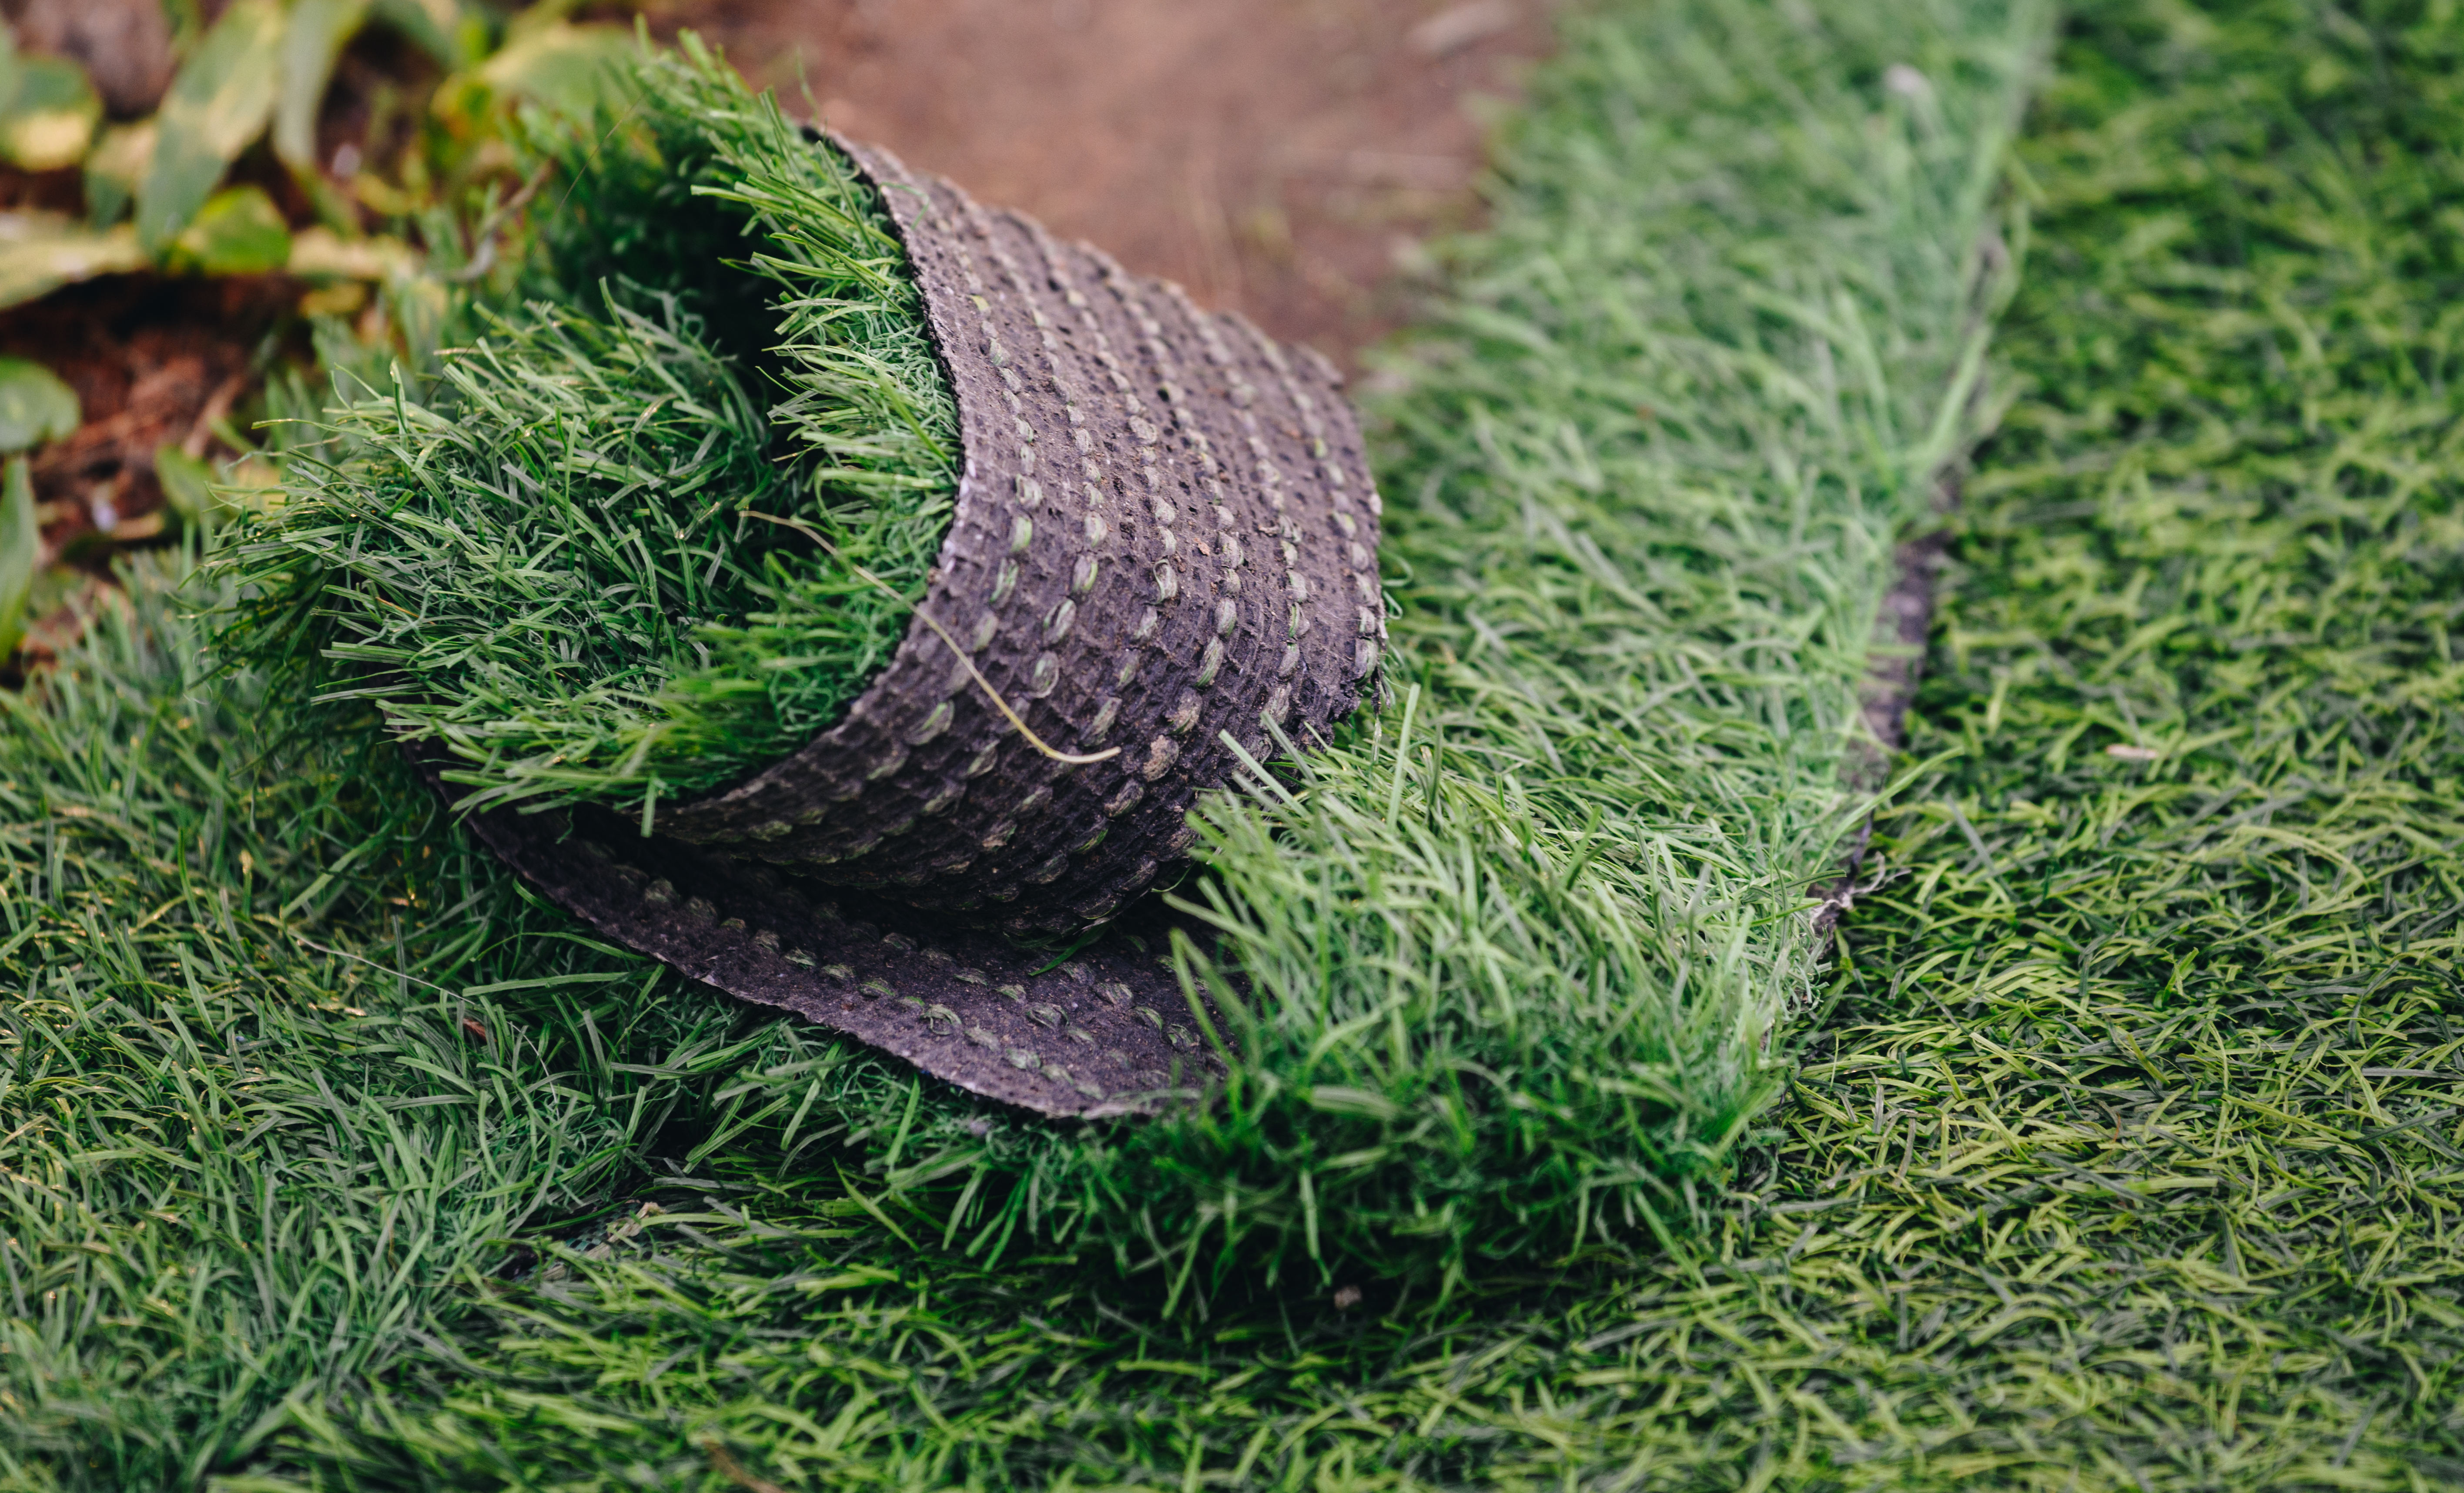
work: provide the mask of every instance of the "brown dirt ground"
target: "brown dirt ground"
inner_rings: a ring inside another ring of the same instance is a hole
[[[1029,211],[1061,232],[1100,243],[1134,271],[1179,280],[1204,304],[1242,310],[1282,338],[1309,341],[1347,362],[1403,315],[1425,240],[1471,219],[1486,116],[1512,94],[1522,64],[1547,42],[1552,0],[715,0],[693,20],[756,82],[797,101],[807,90],[830,126],[895,150],[912,165],[946,175],[982,200]]]
[[[144,275],[117,275],[65,288],[0,318],[0,353],[40,362],[61,376],[77,393],[86,421],[75,433],[37,451],[31,467],[46,527],[72,521],[71,508],[79,509],[87,525],[130,538],[150,538],[160,526],[125,516],[158,512],[163,498],[153,472],[156,448],[166,444],[199,456],[214,444],[210,425],[228,416],[254,381],[258,340],[288,314],[305,287],[277,275],[188,280]]]
[[[791,106],[956,181],[984,201],[1028,210],[1064,233],[1099,242],[1134,271],[1179,280],[1203,303],[1243,311],[1279,337],[1313,343],[1347,364],[1406,314],[1429,239],[1473,221],[1485,120],[1512,94],[1522,65],[1546,43],[1555,0],[677,0],[649,3],[662,33],[691,25],[717,43],[757,86],[776,86]],[[225,452],[208,428],[246,398],[269,334],[280,335],[304,286],[276,277],[202,283],[143,275],[106,278],[0,314],[0,352],[43,361],[78,391],[87,424],[34,458],[47,550],[98,574],[117,546],[165,534],[151,455],[163,444]],[[365,134],[371,104],[421,84],[396,46],[378,39],[346,55],[322,133]],[[77,210],[76,171],[34,177],[0,169],[0,206]],[[0,0],[0,10],[69,13],[77,8],[50,0]],[[297,191],[269,169],[253,172],[290,207]],[[109,47],[62,21],[72,51]],[[127,9],[145,0],[89,0],[89,9]]]

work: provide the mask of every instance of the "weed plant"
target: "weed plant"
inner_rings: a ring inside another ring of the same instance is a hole
[[[834,148],[809,143],[780,111],[689,37],[681,54],[647,55],[630,77],[632,105],[615,119],[533,130],[541,190],[517,296],[467,309],[467,344],[447,350],[433,379],[394,372],[388,388],[339,379],[341,402],[317,419],[323,444],[294,447],[287,502],[228,557],[253,602],[231,650],[261,663],[288,663],[328,707],[375,701],[400,735],[443,748],[471,805],[631,802],[648,818],[657,799],[721,785],[801,746],[834,720],[898,642],[948,523],[957,465],[955,407],[924,328],[920,300],[882,208]],[[836,557],[757,514],[795,518],[828,536]],[[905,603],[858,577],[879,575]]]

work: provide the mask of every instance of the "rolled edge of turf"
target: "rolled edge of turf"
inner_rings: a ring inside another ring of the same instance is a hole
[[[610,941],[745,1001],[780,1008],[878,1047],[972,1093],[1046,1116],[1098,1118],[1143,1113],[1194,1099],[1224,1070],[1212,1043],[1222,1025],[1203,1001],[1193,1008],[1163,955],[1174,923],[1158,910],[1141,908],[1112,935],[1065,957],[861,892],[816,896],[766,867],[666,837],[643,838],[627,817],[589,806],[527,815],[505,809],[479,811],[462,821],[474,837],[539,892]],[[433,757],[421,765],[438,788]]]
[[[1283,349],[1239,316],[1202,313],[1177,286],[1134,278],[1096,249],[1064,244],[1023,214],[988,212],[946,182],[913,176],[891,154],[831,137],[887,206],[908,253],[958,409],[963,463],[953,518],[919,612],[897,651],[836,724],[802,750],[733,786],[657,810],[657,832],[923,908],[978,911],[1012,933],[1070,931],[1109,917],[1195,843],[1185,811],[1239,765],[1232,742],[1259,760],[1276,754],[1275,730],[1304,745],[1349,713],[1380,657],[1386,627],[1375,570],[1379,503],[1337,371],[1314,352]],[[1063,754],[1118,754],[1091,765],[1066,764],[1023,742],[975,674]]]
[[[1104,941],[1063,960],[993,933],[1069,933],[1113,918],[1196,841],[1186,818],[1199,794],[1348,715],[1380,663],[1386,626],[1375,563],[1380,505],[1337,371],[1314,352],[1284,349],[1240,317],[1200,312],[1177,287],[1135,278],[1097,249],[1063,243],[1023,214],[986,211],[947,182],[912,175],[894,156],[831,136],[887,209],[905,246],[958,409],[963,463],[950,531],[905,641],[838,723],[800,751],[729,788],[659,807],[643,827],[604,810],[472,814],[473,834],[548,897],[610,939],[744,999],[784,1008],[874,1044],[970,1091],[1051,1116],[1137,1113],[1181,1098],[1221,1071],[1219,1023],[1170,970],[1168,915],[1141,907]],[[995,696],[1059,753],[1104,759],[1067,763],[1024,740]],[[816,898],[770,867],[839,889]]]

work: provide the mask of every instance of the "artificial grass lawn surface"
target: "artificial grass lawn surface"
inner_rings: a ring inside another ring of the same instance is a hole
[[[886,1192],[907,1227],[984,1263],[1065,1251],[1149,1282],[1175,1306],[1385,1276],[1445,1291],[1503,1264],[1635,1250],[1691,1225],[1743,1128],[1773,1091],[1765,1041],[1809,996],[1811,941],[1796,909],[1862,807],[1838,788],[1894,536],[1932,505],[1935,472],[1965,447],[1995,260],[1978,252],[2038,22],[1969,6],[1810,33],[1759,6],[1714,6],[1601,26],[1597,59],[1565,71],[1517,165],[1525,208],[1463,263],[1467,302],[1432,334],[1390,435],[1388,562],[1406,579],[1391,672],[1401,706],[1313,754],[1288,782],[1218,796],[1201,814],[1203,876],[1180,890],[1225,936],[1184,967],[1216,989],[1240,1051],[1219,1104],[1134,1126],[1051,1126],[989,1109],[874,1055],[779,1028],[719,1082],[733,1143],[695,1155],[722,1174],[785,1177],[827,1160]],[[1891,59],[1917,55],[1940,80],[1901,96],[1875,90]],[[1736,64],[1707,85],[1652,58],[1671,47]]]
[[[1796,1087],[1677,1245],[1539,1273],[1483,1261],[1450,1297],[1379,1281],[1349,1314],[1306,1280],[1161,1316],[1157,1286],[1011,1252],[990,1269],[938,1249],[929,1186],[891,1195],[847,1153],[799,1144],[813,1110],[759,1112],[840,1056],[798,1028],[764,1026],[582,944],[433,830],[395,829],[315,752],[256,764],[252,701],[216,699],[175,648],[147,672],[111,634],[8,734],[10,975],[33,983],[10,1015],[0,1467],[21,1486],[150,1486],[182,1467],[255,1466],[227,1485],[812,1486],[894,1483],[1752,1485],[2425,1486],[2464,1478],[2457,1394],[2455,862],[2453,362],[2459,125],[2452,16],[2115,5],[2076,17],[2019,157],[2036,211],[2021,291],[1996,342],[2011,409],[1968,486],[1906,783],[1880,844],[1898,879],[1860,901]],[[1534,312],[1576,303],[1577,216],[1611,205],[1551,190],[1652,142],[1628,69],[1747,67],[1792,11],[1704,5],[1617,10],[1582,28],[1537,95],[1492,237],[1402,407],[1386,478],[1398,555],[1443,608],[1437,495],[1496,480],[1552,556],[1616,538],[1592,509],[1683,488],[1617,482],[1599,424],[1628,343]],[[1916,43],[1935,15],[1900,6],[1831,57],[1842,120],[1876,112],[1883,58],[1919,67],[1938,105],[1955,70]],[[492,1239],[519,1230],[546,1256],[514,1281]],[[391,942],[378,885],[419,893]],[[1919,518],[1893,488],[1872,521]]]

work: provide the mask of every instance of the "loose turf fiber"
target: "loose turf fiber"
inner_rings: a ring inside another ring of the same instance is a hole
[[[581,940],[433,824],[420,798],[196,669],[187,625],[147,592],[1,735],[9,1006],[0,1112],[0,1471],[13,1485],[294,1487],[1408,1486],[2433,1486],[2464,1478],[2458,1402],[2456,845],[2454,413],[2458,59],[2443,11],[2144,3],[2081,11],[2018,157],[2035,222],[1995,384],[2014,401],[1968,484],[1911,760],[1878,845],[1896,878],[1860,899],[1794,1088],[1726,1184],[1703,1171],[1667,1249],[1606,1255],[1616,1231],[1524,1238],[1518,1265],[1461,1248],[1457,1274],[1397,1275],[1392,1219],[1319,1255],[1367,1295],[1348,1309],[1299,1269],[1269,1290],[1242,1271],[1166,1315],[1157,1287],[1023,1229],[965,1259],[964,1199],[904,1169],[985,1119],[791,1026],[765,1026]],[[1540,82],[1486,239],[1398,401],[1386,477],[1419,705],[1334,752],[1296,809],[1217,808],[1213,820],[1363,834],[1357,866],[1386,867],[1491,763],[1462,752],[1460,692],[1488,676],[1543,752],[1517,778],[1564,782],[1689,721],[1693,783],[1764,781],[1719,826],[1771,826],[1749,868],[1812,877],[1847,816],[1812,807],[1845,733],[1768,780],[1740,721],[1845,720],[1889,540],[1930,498],[1871,399],[1815,472],[1871,498],[1823,507],[1821,480],[1760,486],[1864,368],[1923,413],[1954,381],[1972,280],[1955,273],[1997,171],[1982,77],[2025,77],[2035,32],[1979,9],[1838,8],[1809,36],[1795,8],[1702,2],[1603,11]],[[1741,1081],[1804,946],[1707,852],[1664,969],[1754,977],[1719,1004]],[[1791,538],[1826,566],[1863,563],[1868,602],[1765,661],[1683,629],[1718,595],[1777,608],[1814,560],[1748,564]],[[1974,170],[1968,237],[1859,235],[1909,142]],[[1646,337],[1650,285],[1735,285],[1773,283],[1753,337]],[[1465,967],[1531,970],[1559,947],[1510,900],[1522,958],[1434,948],[1429,988],[1462,1000]],[[1743,370],[1775,413],[1696,425],[1687,399]],[[990,1123],[980,1197],[1043,1144]],[[1751,503],[1680,505],[1715,492],[1809,494],[1774,536]],[[1609,229],[1692,204],[1696,233],[1637,242]],[[1427,872],[1374,883],[1395,907],[1427,906]],[[1376,1175],[1445,1175],[1424,1152],[1362,1164]],[[1700,714],[1672,677],[1763,713]],[[1414,1128],[1350,1097],[1375,1145]],[[1657,682],[1613,717],[1613,666]],[[1789,196],[1853,145],[1863,170]],[[1218,865],[1276,864],[1225,830]],[[1687,544],[1622,532],[1692,517]],[[1568,788],[1511,801],[1543,824]]]

